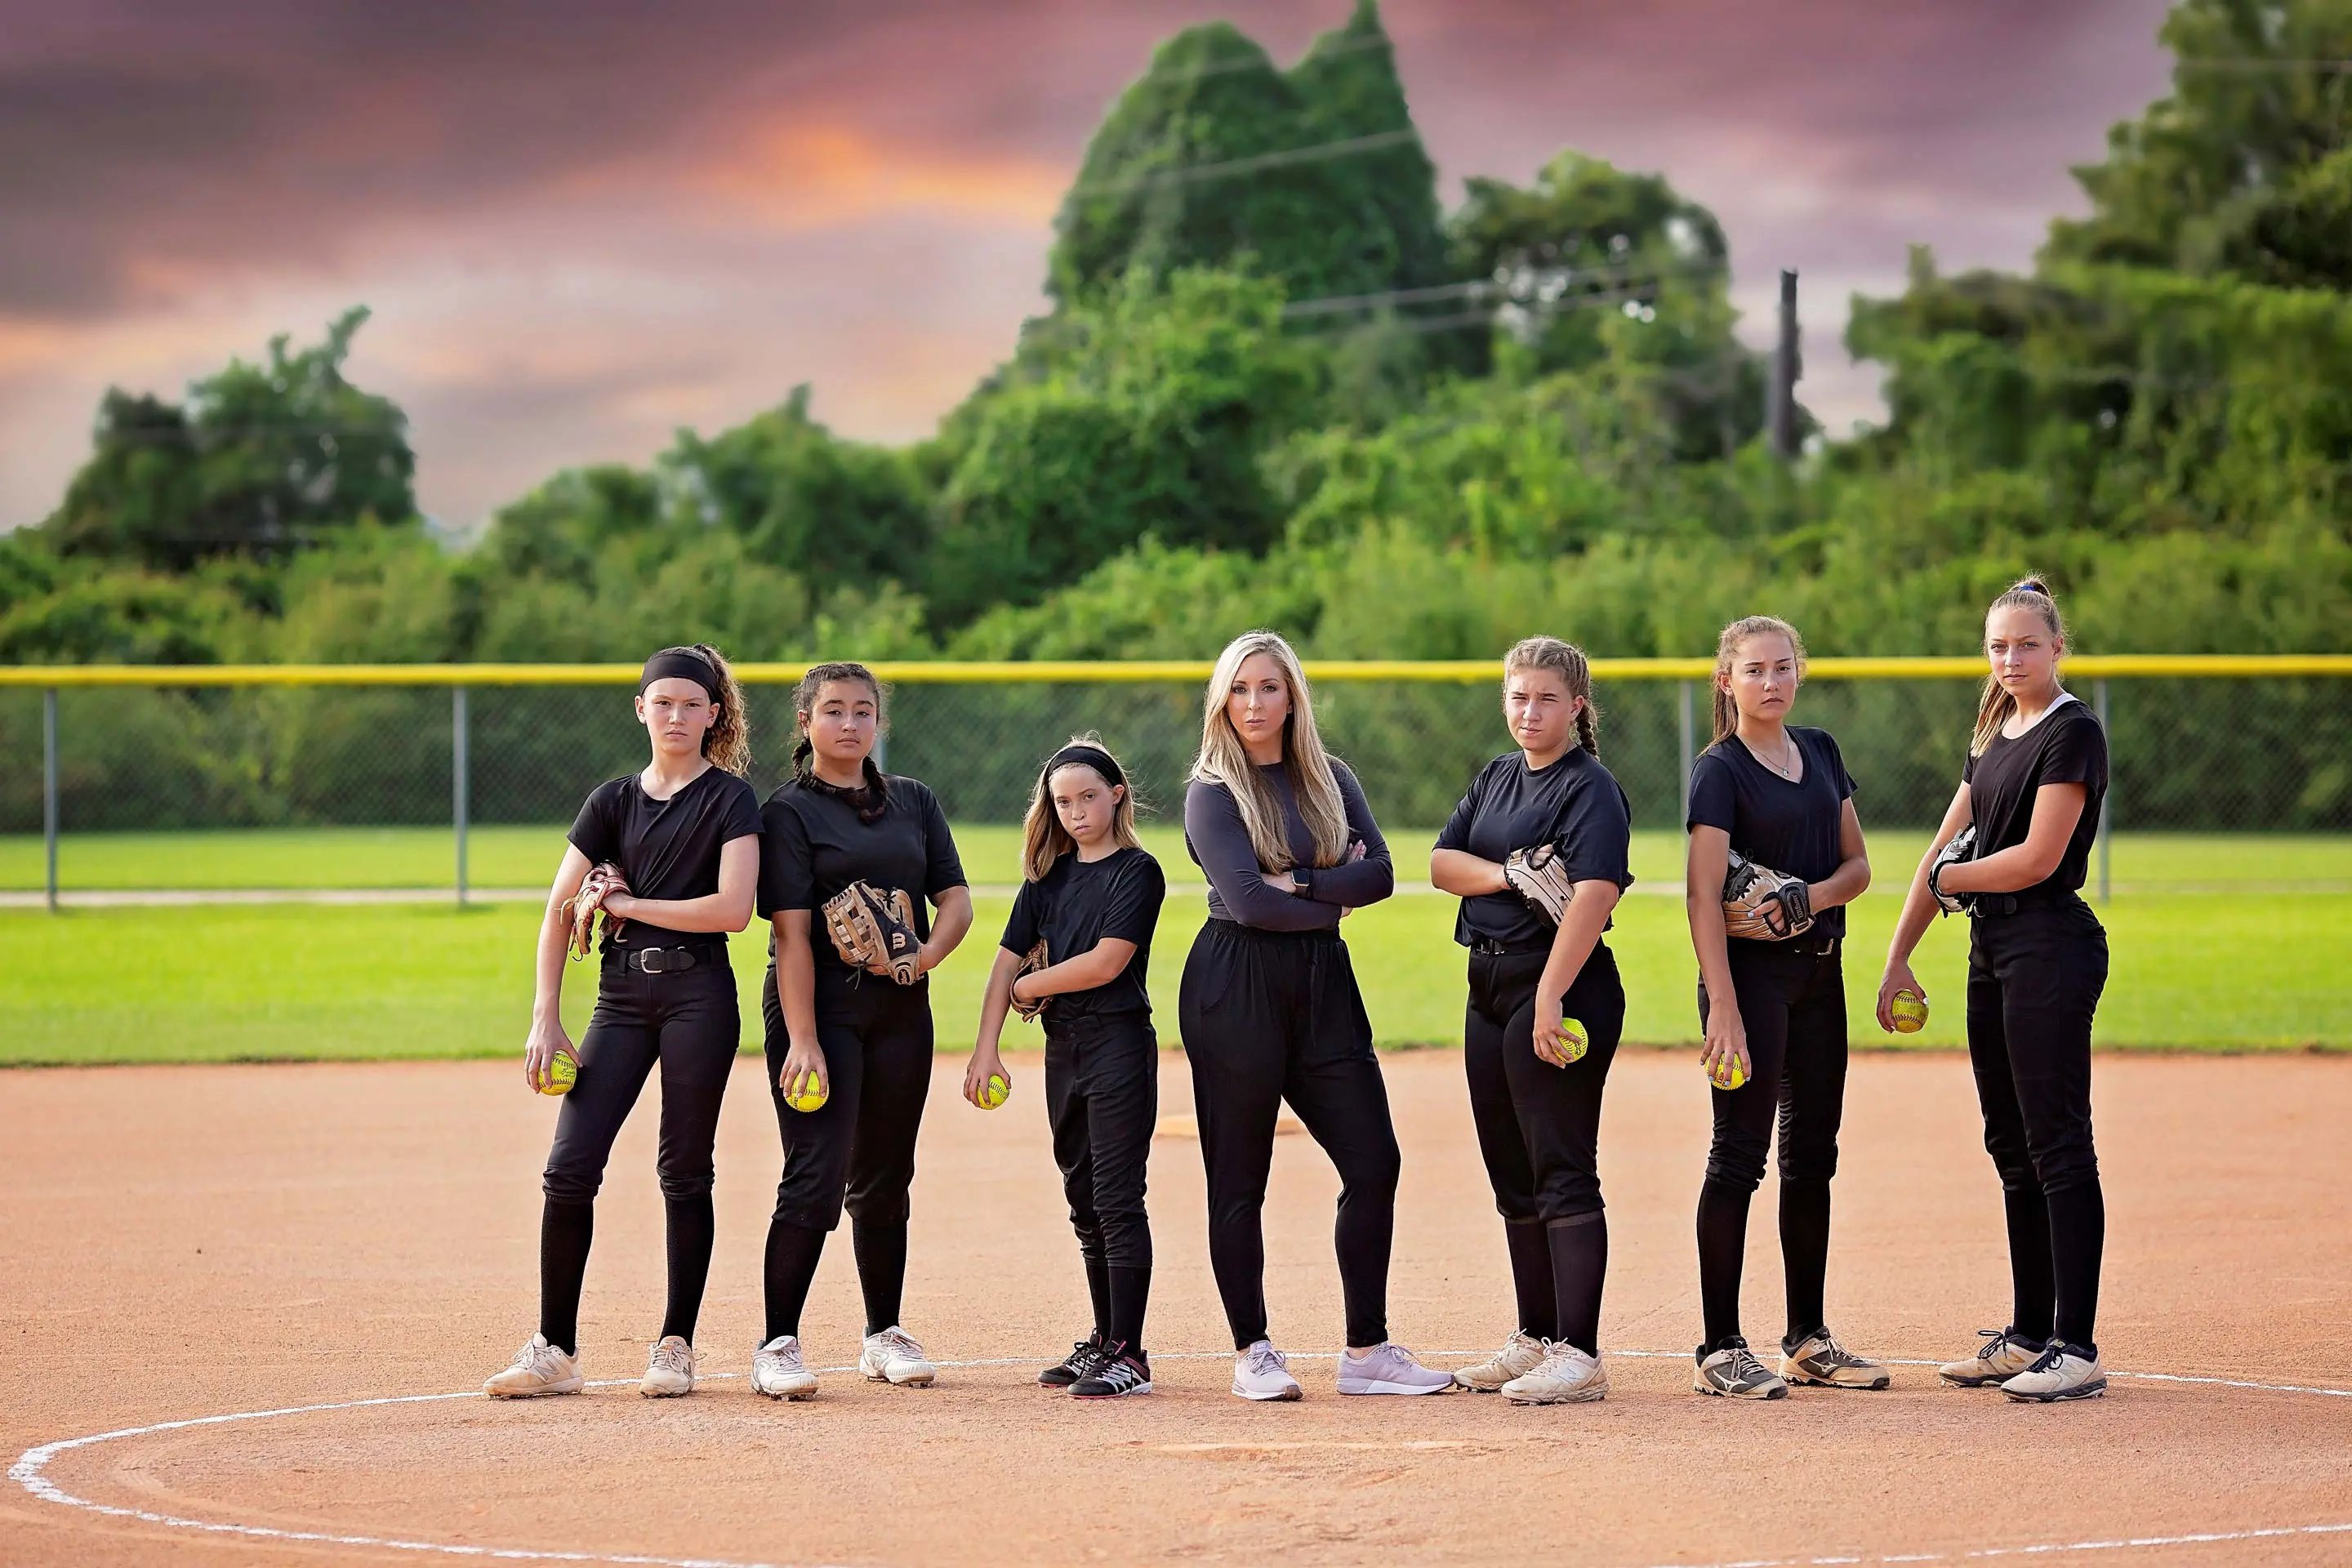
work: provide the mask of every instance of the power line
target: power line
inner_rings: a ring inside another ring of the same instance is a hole
[[[2317,74],[2352,74],[2352,59],[2296,59],[2259,57],[2179,57],[2174,64],[2177,70],[2256,73],[2270,71],[2308,71]]]
[[[1216,179],[1297,164],[1334,160],[1409,143],[1419,144],[1419,132],[1409,128],[1255,155],[1145,172],[1138,174],[1076,184],[1070,194],[1075,196],[1111,195],[1139,189]]]
[[[1354,295],[1321,297],[1286,304],[1283,313],[1286,320],[1506,293],[1507,286],[1499,280],[1489,279]],[[1728,262],[1712,259],[1694,260],[1685,263],[1647,263],[1630,261],[1591,268],[1563,269],[1555,275],[1564,289],[1581,282],[1605,280],[1622,283],[1654,283],[1677,276],[1721,275],[1729,273]],[[1544,303],[1506,299],[1506,303],[1529,304],[1529,308],[1544,308]]]

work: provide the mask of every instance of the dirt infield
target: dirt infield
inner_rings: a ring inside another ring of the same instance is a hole
[[[1197,1145],[1162,1139],[1153,1159],[1155,1395],[1091,1406],[1041,1393],[1030,1376],[1079,1330],[1084,1293],[1046,1150],[1036,1059],[1016,1059],[1013,1103],[985,1116],[955,1099],[956,1062],[940,1058],[917,1184],[908,1325],[947,1363],[934,1390],[892,1390],[833,1373],[814,1403],[780,1406],[722,1377],[683,1402],[645,1403],[628,1384],[515,1406],[453,1397],[185,1426],[30,1454],[0,1496],[0,1563],[436,1563],[450,1547],[516,1560],[813,1563],[1533,1562],[1604,1564],[1937,1561],[2022,1552],[2063,1562],[2316,1563],[2352,1561],[2352,1396],[2120,1378],[2105,1401],[2042,1410],[1937,1387],[1929,1369],[1904,1365],[1886,1394],[1804,1391],[1769,1406],[1699,1399],[1685,1390],[1698,1314],[1690,1227],[1707,1121],[1702,1078],[1685,1054],[1631,1053],[1618,1064],[1602,1140],[1614,1264],[1603,1328],[1614,1393],[1604,1405],[1520,1410],[1491,1397],[1339,1400],[1329,1384],[1340,1316],[1328,1234],[1334,1178],[1306,1138],[1282,1139],[1267,1225],[1274,1325],[1308,1390],[1304,1404],[1254,1407],[1228,1397],[1224,1332],[1206,1268]],[[0,1073],[0,1436],[6,1453],[189,1418],[468,1390],[503,1363],[534,1321],[537,1176],[552,1113],[504,1063]],[[2101,1342],[2111,1368],[2352,1391],[2352,1061],[2104,1058],[2096,1094],[2111,1224]],[[1949,1356],[2006,1310],[1999,1200],[1960,1058],[1862,1057],[1854,1062],[1829,1295],[1834,1324],[1856,1350],[1898,1359]],[[1391,1329],[1424,1353],[1484,1352],[1509,1327],[1501,1234],[1478,1168],[1455,1055],[1429,1051],[1387,1062],[1405,1154]],[[582,1331],[591,1377],[634,1379],[660,1312],[661,1245],[648,1106],[625,1134],[600,1210]],[[719,1245],[700,1337],[709,1373],[742,1373],[760,1325],[758,1265],[777,1142],[757,1068],[746,1062],[730,1094],[719,1146]],[[805,1337],[819,1366],[854,1362],[859,1314],[845,1236],[820,1273]],[[1769,1184],[1758,1205],[1747,1305],[1751,1339],[1776,1337],[1780,1299]],[[1162,1104],[1190,1110],[1182,1058],[1169,1057]]]

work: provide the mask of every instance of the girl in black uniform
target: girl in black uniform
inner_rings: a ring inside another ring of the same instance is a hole
[[[1997,1384],[2014,1399],[2041,1402],[2099,1396],[2106,1386],[2094,1336],[2105,1215],[2092,1136],[2090,1044],[2094,1014],[2109,967],[2105,931],[2080,896],[2107,784],[2107,742],[2096,718],[2058,682],[2065,635],[2057,605],[2041,581],[2025,579],[1995,600],[1986,617],[1986,648],[1990,665],[1961,784],[1912,883],[1891,946],[1876,1006],[1882,1028],[1893,1028],[1892,1000],[1900,989],[1925,995],[1907,961],[1940,906],[1972,917],[1966,1022],[1989,1149],[2003,1184],[2013,1287],[2012,1319],[1971,1357],[1942,1366],[1941,1377],[1963,1387]],[[1946,850],[1966,829],[1974,837],[1956,856]]]
[[[1706,1340],[1697,1347],[1694,1387],[1702,1394],[1762,1399],[1785,1397],[1789,1382],[1878,1390],[1891,1382],[1885,1365],[1847,1352],[1826,1327],[1823,1304],[1831,1203],[1849,1048],[1840,952],[1847,905],[1866,889],[1871,876],[1850,777],[1829,732],[1785,722],[1805,669],[1801,640],[1788,623],[1760,615],[1734,622],[1721,633],[1714,678],[1714,742],[1694,765],[1688,795],[1687,915],[1700,969],[1698,1005],[1712,1092],[1714,1135],[1696,1220]],[[1738,1321],[1749,1203],[1761,1178],[1778,1110],[1780,1217],[1788,1327],[1777,1377],[1749,1350]],[[1723,898],[1732,854],[1805,884],[1810,927],[1777,940],[1727,934]]]
[[[1353,774],[1324,752],[1296,654],[1273,632],[1252,632],[1234,640],[1221,655],[1206,695],[1202,740],[1184,803],[1187,848],[1209,879],[1208,919],[1189,953],[1179,993],[1180,1029],[1192,1072],[1199,1135],[1206,1169],[1211,1261],[1237,1350],[1232,1392],[1250,1400],[1297,1400],[1301,1391],[1267,1336],[1262,1218],[1278,1108],[1286,1099],[1341,1175],[1335,1238],[1347,1317],[1347,1352],[1338,1359],[1339,1394],[1429,1394],[1451,1386],[1451,1375],[1426,1368],[1386,1338],[1385,1295],[1401,1160],[1371,1033],[1338,924],[1344,911],[1388,898],[1394,887],[1390,854]]]
[[[713,1245],[713,1148],[721,1100],[740,1038],[740,1013],[724,934],[749,925],[759,871],[761,823],[755,794],[740,775],[751,762],[744,703],[725,661],[713,647],[666,648],[645,662],[635,710],[651,735],[651,759],[645,771],[601,784],[581,807],[551,889],[537,943],[536,992],[524,1068],[532,1089],[547,1090],[558,1055],[577,1063],[576,1083],[563,1098],[543,1179],[541,1327],[509,1368],[486,1382],[487,1394],[513,1398],[581,1391],[577,1313],[593,1229],[593,1205],[614,1141],[656,1063],[662,1084],[657,1172],[667,1210],[669,1300],[639,1392],[653,1398],[685,1394],[694,1386],[697,1359],[691,1344]],[[626,889],[607,894],[597,1004],[576,1054],[561,1021],[561,991],[572,922],[568,908],[592,868],[616,867]]]
[[[973,917],[964,876],[938,798],[916,779],[883,775],[870,756],[884,718],[879,681],[861,664],[835,662],[809,669],[794,695],[801,738],[793,753],[795,773],[766,802],[759,904],[774,930],[763,995],[766,1054],[785,1159],[765,1253],[766,1343],[753,1356],[752,1387],[775,1398],[806,1398],[817,1384],[803,1362],[799,1320],[827,1236],[847,1207],[866,1319],[859,1371],[868,1379],[908,1386],[930,1384],[936,1370],[899,1323],[914,1154],[935,1048],[927,976],[961,942]],[[915,912],[921,976],[909,986],[846,964],[820,928],[823,905],[861,879],[882,892],[907,891]],[[814,1110],[793,1110],[784,1096],[813,1077],[824,1098]]]
[[[1046,1038],[1045,1092],[1055,1155],[1077,1237],[1094,1310],[1093,1332],[1037,1381],[1085,1399],[1150,1393],[1150,1372],[1142,1335],[1153,1258],[1145,1206],[1146,1163],[1157,1117],[1158,1049],[1147,987],[1150,946],[1165,893],[1164,875],[1135,834],[1135,805],[1121,769],[1106,749],[1091,737],[1076,739],[1044,764],[1024,825],[1024,875],[990,977],[964,1093],[976,1105],[988,1109],[991,1078],[1012,1082],[998,1050],[1002,1026],[1011,1006],[1041,1007]],[[1042,941],[1045,966],[1023,973],[1027,955]]]
[[[1557,638],[1538,636],[1517,643],[1505,658],[1504,716],[1521,751],[1496,758],[1477,775],[1439,837],[1430,860],[1433,884],[1462,898],[1455,939],[1469,950],[1465,1065],[1479,1144],[1505,1226],[1519,1326],[1495,1358],[1455,1373],[1462,1386],[1532,1405],[1601,1400],[1609,1387],[1598,1349],[1598,1323],[1609,1248],[1596,1162],[1597,1136],[1605,1080],[1620,1038],[1626,1003],[1612,952],[1601,939],[1630,876],[1630,812],[1624,793],[1599,759],[1589,668],[1581,651]],[[1505,866],[1515,851],[1553,845],[1573,890],[1556,926],[1513,889]],[[1587,1046],[1580,1057],[1560,1034],[1564,1018],[1580,1022]]]

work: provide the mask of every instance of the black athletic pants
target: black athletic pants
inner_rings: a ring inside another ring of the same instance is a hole
[[[601,972],[598,1001],[578,1047],[578,1082],[562,1100],[543,1181],[541,1331],[552,1345],[576,1352],[578,1307],[593,1230],[593,1209],[613,1144],[656,1064],[660,1068],[661,1097],[657,1173],[667,1209],[668,1300],[662,1332],[692,1340],[712,1252],[715,1135],[722,1098],[740,1039],[740,1011],[731,970],[719,956],[687,970],[650,974],[608,962]]]
[[[1599,942],[1563,998],[1562,1017],[1581,1022],[1589,1043],[1585,1057],[1564,1068],[1552,1067],[1533,1053],[1533,1023],[1538,987],[1549,949],[1501,953],[1473,951],[1468,961],[1469,993],[1465,1019],[1465,1065],[1475,1131],[1508,1242],[1521,1331],[1535,1337],[1564,1341],[1597,1355],[1597,1325],[1607,1259],[1607,1231],[1597,1167],[1598,1131],[1605,1081],[1622,1035],[1625,1001],[1613,953]]]
[[[929,1089],[935,1046],[927,977],[908,987],[870,973],[845,981],[819,973],[815,1026],[826,1065],[829,1095],[824,1106],[805,1113],[785,1105],[779,1079],[790,1046],[771,963],[762,994],[768,1079],[782,1142],[783,1165],[768,1241],[765,1274],[768,1338],[799,1333],[800,1317],[826,1235],[836,1227],[845,1206],[849,1214],[869,1334],[899,1324],[905,1268],[907,1227],[917,1140]]]
[[[1048,1012],[1044,1087],[1055,1155],[1087,1279],[1097,1333],[1107,1342],[1123,1342],[1140,1353],[1153,1255],[1145,1204],[1147,1163],[1158,1114],[1158,1043],[1148,1019],[1140,1015],[1056,1026]]]
[[[1385,1300],[1401,1158],[1370,1027],[1346,947],[1336,931],[1272,932],[1213,919],[1204,924],[1189,953],[1180,989],[1180,1028],[1192,1069],[1199,1133],[1206,1172],[1210,1259],[1237,1350],[1267,1337],[1262,1218],[1279,1105],[1286,1100],[1337,1167],[1341,1182],[1334,1232],[1349,1347],[1366,1348],[1386,1341]]]
[[[1822,1330],[1831,1181],[1835,1173],[1848,1058],[1847,1022],[1839,939],[1808,934],[1785,942],[1728,941],[1727,953],[1749,1058],[1749,1080],[1738,1089],[1711,1089],[1714,1133],[1696,1217],[1705,1341],[1697,1350],[1702,1358],[1739,1335],[1739,1297],[1750,1199],[1763,1175],[1777,1121],[1781,1238],[1787,1307],[1786,1350]],[[1696,990],[1702,1030],[1711,1009],[1704,980]]]
[[[1985,1122],[1985,1142],[2003,1184],[2013,1284],[2012,1332],[2031,1342],[2055,1337],[2092,1355],[2104,1240],[2105,1209],[2092,1137],[2090,1048],[2093,1017],[2109,968],[2105,933],[2088,906],[2071,895],[2062,903],[2030,906],[2013,914],[1974,918],[1967,998],[1969,1052]]]

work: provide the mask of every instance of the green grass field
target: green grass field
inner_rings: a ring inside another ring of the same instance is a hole
[[[70,889],[418,889],[454,886],[454,840],[446,827],[273,829],[66,835],[59,847],[60,883]],[[2202,890],[2352,892],[2352,835],[2118,835],[2112,845],[2113,879],[2119,891]],[[563,825],[478,827],[468,836],[469,882],[477,888],[537,888],[549,881],[563,850]],[[967,825],[955,830],[969,876],[978,885],[1007,885],[1019,881],[1019,831],[1009,826]],[[0,836],[0,890],[35,890],[44,886],[44,850],[38,836]],[[1683,837],[1669,830],[1635,834],[1633,871],[1643,882],[1679,881]],[[1924,833],[1893,830],[1872,834],[1874,859],[1881,889],[1901,884],[1927,840]],[[1182,846],[1181,827],[1163,821],[1147,826],[1143,835],[1173,881],[1198,879]],[[1398,829],[1390,835],[1402,879],[1422,879],[1434,828]]]
[[[0,1061],[10,1064],[500,1055],[518,1050],[528,1017],[534,905],[457,909],[436,906],[142,908],[0,913]],[[2352,895],[2143,895],[2119,899],[2104,909],[2115,964],[2097,1028],[2106,1046],[2206,1048],[2352,1047],[2352,987],[2345,984],[2342,955],[2352,942]],[[1345,927],[1378,1037],[1388,1047],[1458,1042],[1464,959],[1449,938],[1454,900],[1430,895],[1400,898],[1350,916]],[[1664,1045],[1695,1037],[1694,966],[1677,899],[1629,898],[1612,936],[1630,995],[1629,1040]],[[974,936],[934,977],[941,1047],[966,1049],[1007,900],[982,898]],[[1929,1048],[1960,1044],[1966,932],[1956,920],[1931,931],[1916,965],[1935,1009],[1928,1028],[1910,1043]],[[1887,1045],[1866,1014],[1896,900],[1874,894],[1854,908],[1847,980],[1855,1040]],[[1185,951],[1204,912],[1199,894],[1180,887],[1168,904],[1155,953],[1153,989],[1164,1035],[1175,1035],[1174,994]],[[751,1045],[757,1046],[761,944],[757,934],[734,939]],[[569,970],[566,1013],[575,1030],[584,1023],[595,981],[592,965]],[[1007,1038],[1039,1038],[1016,1023]]]

